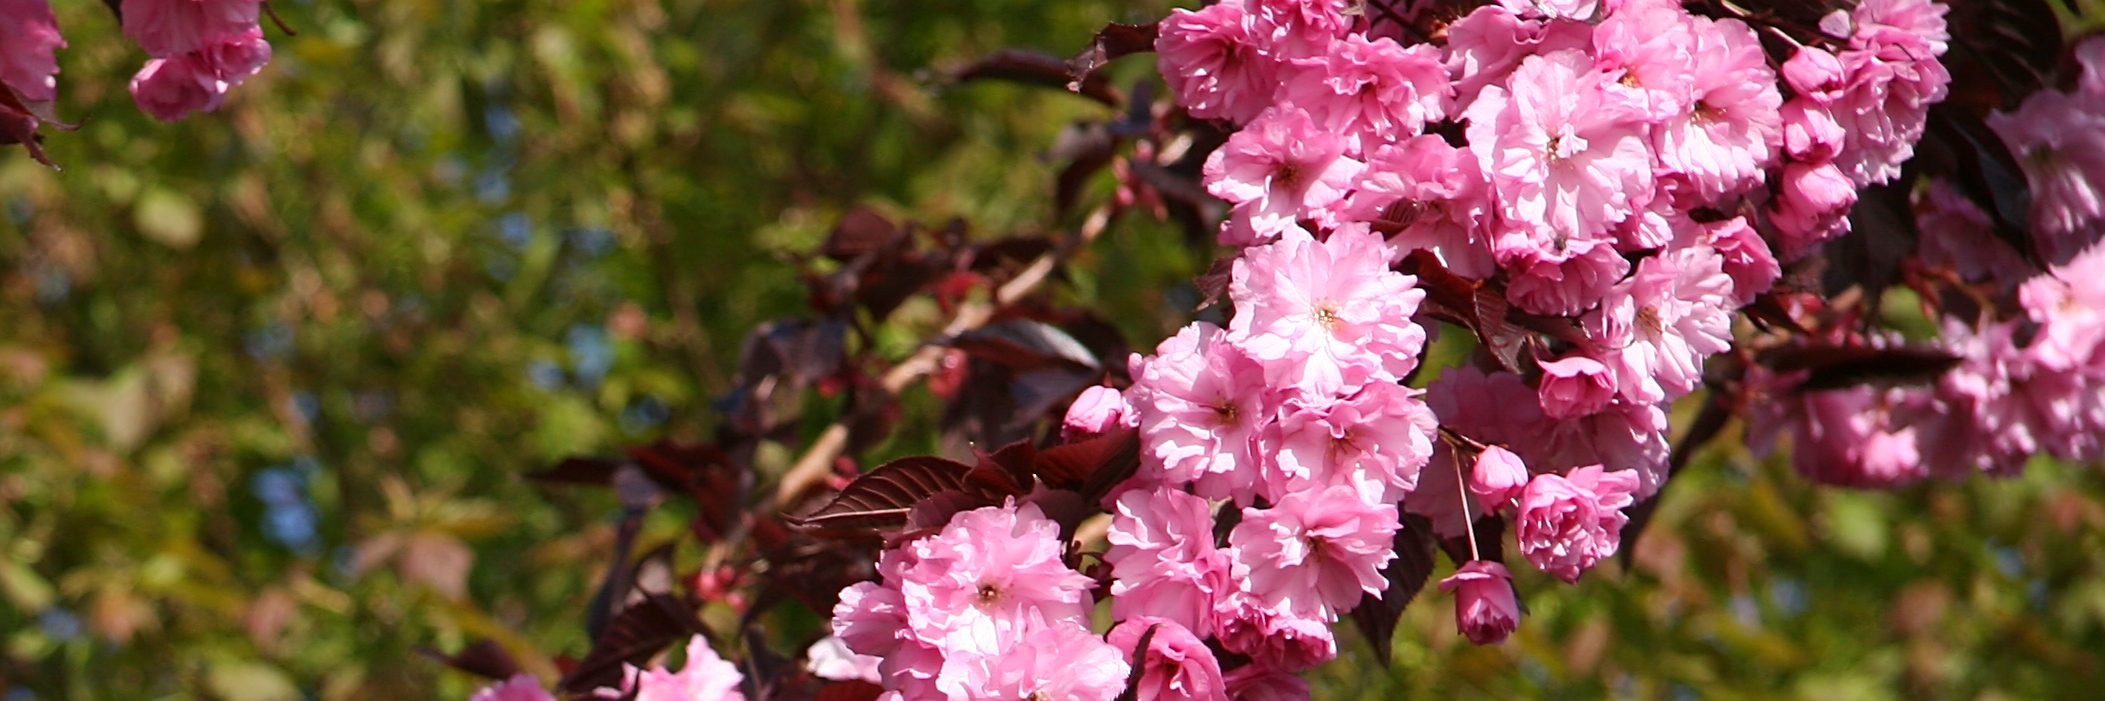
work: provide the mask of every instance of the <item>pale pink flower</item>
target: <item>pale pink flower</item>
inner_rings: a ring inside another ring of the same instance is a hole
[[[156,58],[169,58],[210,48],[258,29],[260,0],[123,0],[121,7],[123,33]]]
[[[1309,669],[1330,661],[1337,656],[1336,641],[1328,619],[1313,617],[1279,606],[1265,603],[1258,594],[1245,589],[1223,599],[1216,608],[1216,635],[1225,650],[1252,657],[1252,665],[1294,671]]]
[[[1249,569],[1248,589],[1265,603],[1302,617],[1333,621],[1337,612],[1354,607],[1363,593],[1380,593],[1387,585],[1379,570],[1393,558],[1392,540],[1399,523],[1395,506],[1366,504],[1351,487],[1335,486],[1320,491],[1300,492],[1284,496],[1270,509],[1245,508],[1243,520],[1232,530],[1229,540],[1239,562]]]
[[[1547,420],[1537,401],[1537,392],[1517,374],[1506,372],[1487,373],[1477,368],[1466,365],[1446,368],[1428,385],[1425,400],[1435,413],[1441,426],[1452,428],[1480,442],[1519,446],[1539,439]],[[1430,490],[1430,484],[1421,486],[1421,491]]]
[[[271,47],[262,37],[260,29],[252,29],[246,33],[228,38],[222,42],[188,53],[150,60],[131,80],[130,89],[136,104],[144,111],[163,121],[175,121],[197,111],[212,111],[219,108],[227,91],[257,73],[271,56]]]
[[[1485,87],[1503,83],[1512,70],[1534,52],[1539,23],[1521,19],[1513,12],[1497,5],[1484,5],[1448,25],[1447,67],[1453,80],[1458,111],[1474,102]]]
[[[1203,177],[1208,192],[1236,206],[1230,214],[1245,223],[1253,238],[1249,241],[1230,241],[1225,243],[1245,244],[1266,241],[1295,226],[1298,219],[1316,214],[1341,200],[1364,165],[1346,154],[1347,141],[1340,134],[1319,128],[1306,112],[1296,107],[1284,106],[1265,112],[1212,153],[1203,166]]]
[[[1771,252],[1767,243],[1742,216],[1693,226],[1686,229],[1694,235],[1688,245],[1709,247],[1720,256],[1723,270],[1732,282],[1733,299],[1739,305],[1748,304],[1758,295],[1769,290],[1781,275],[1781,267]]]
[[[1502,258],[1501,262],[1510,274],[1506,296],[1517,307],[1531,313],[1554,316],[1574,316],[1594,306],[1629,270],[1629,263],[1607,240],[1581,238],[1564,241],[1564,248],[1554,254],[1529,252]]]
[[[1107,642],[1125,653],[1139,668],[1135,687],[1138,701],[1228,701],[1227,687],[1215,656],[1200,637],[1176,621],[1150,617],[1128,618],[1108,632]],[[1139,649],[1142,637],[1148,637],[1147,649]]]
[[[1853,25],[1851,44],[1860,46],[1873,43],[1890,42],[1922,41],[1940,56],[1946,50],[1948,37],[1945,15],[1950,9],[1944,4],[1927,0],[1862,0],[1852,9],[1850,18]]]
[[[1084,621],[1094,580],[1067,567],[1062,560],[1063,545],[1057,524],[1043,516],[1036,504],[985,507],[954,515],[940,533],[919,539],[899,549],[911,553],[911,564],[900,568],[897,586],[904,600],[907,625],[916,639],[949,652],[994,653],[1006,636],[1017,635],[1038,619],[1051,622]]]
[[[1264,494],[1274,500],[1290,492],[1319,489],[1334,485],[1350,486],[1370,503],[1395,503],[1416,486],[1420,471],[1432,453],[1431,437],[1437,426],[1431,412],[1418,398],[1418,391],[1386,381],[1370,383],[1349,398],[1312,405],[1291,405],[1275,425],[1267,453],[1272,455],[1281,478]]]
[[[1594,20],[1601,14],[1602,0],[1499,0],[1499,5],[1509,11],[1523,16],[1553,18],[1567,18],[1579,20]]]
[[[1079,622],[1049,625],[1030,634],[1010,639],[999,651],[983,656],[949,660],[938,686],[952,699],[1057,699],[1077,701],[1111,701],[1124,690],[1131,669],[1118,648],[1095,636]]]
[[[1628,8],[1610,14],[1591,32],[1590,43],[1596,67],[1606,75],[1603,87],[1610,97],[1647,121],[1656,122],[1689,112],[1694,97],[1697,38],[1691,29],[1694,18],[1679,8],[1659,5]]]
[[[1455,592],[1456,629],[1474,644],[1487,645],[1502,642],[1517,627],[1520,611],[1509,573],[1502,564],[1490,561],[1473,560],[1462,565],[1453,575],[1442,580],[1438,587],[1444,592]]]
[[[2015,112],[1991,114],[1986,121],[2003,139],[2030,183],[2030,222],[2038,251],[2049,261],[2066,261],[2105,235],[2105,172],[2105,98],[2080,96],[2044,89],[2029,95]]]
[[[1838,153],[1847,135],[1825,106],[1800,96],[1784,103],[1779,112],[1782,128],[1782,142],[1785,153],[1795,160],[1816,163],[1828,161]]]
[[[1591,61],[1580,51],[1560,51],[1526,58],[1512,74],[1510,88],[1488,87],[1468,109],[1468,140],[1481,168],[1489,175],[1508,224],[1528,230],[1542,250],[1560,250],[1571,240],[1601,236],[1651,199],[1654,191],[1652,157],[1642,125],[1604,98],[1601,74],[1592,70]]]
[[[2047,367],[2060,371],[2086,373],[2095,379],[2104,378],[2105,362],[2105,244],[2096,244],[2064,263],[2054,265],[2047,272],[2024,282],[2019,289],[2019,300],[2027,315],[2038,327],[2028,350],[2028,355]]]
[[[1845,234],[1851,229],[1848,214],[1856,201],[1856,187],[1839,167],[1832,163],[1815,164],[1788,162],[1781,169],[1777,183],[1777,191],[1768,211],[1769,219],[1780,236],[1779,247],[1785,260],[1794,260],[1807,254],[1818,244]]]
[[[1426,337],[1423,329],[1411,320],[1425,294],[1415,287],[1415,278],[1390,270],[1391,250],[1380,237],[1363,225],[1341,227],[1320,243],[1297,227],[1272,244],[1247,249],[1234,264],[1229,290],[1237,311],[1229,326],[1235,342],[1264,365],[1264,379],[1275,387],[1292,388],[1310,396],[1334,395],[1368,382],[1401,378],[1414,368]]]
[[[1519,456],[1501,446],[1491,445],[1482,450],[1472,468],[1468,485],[1470,492],[1480,498],[1484,504],[1494,507],[1503,505],[1515,498],[1522,492],[1530,476],[1527,467]]]
[[[1668,251],[1642,261],[1633,275],[1610,290],[1601,307],[1583,320],[1589,335],[1600,342],[1604,362],[1616,372],[1616,383],[1623,396],[1642,404],[1689,394],[1701,381],[1701,363],[1706,356],[1724,351],[1730,344],[1731,279],[1722,272],[1722,260],[1709,248],[1693,247]]]
[[[1596,464],[1637,475],[1638,484],[1635,495],[1649,498],[1666,480],[1670,450],[1667,441],[1667,418],[1661,404],[1615,401],[1595,414],[1550,422],[1543,429],[1539,440],[1521,446],[1523,454],[1537,470],[1556,470]]]
[[[1487,241],[1481,230],[1487,218],[1488,186],[1471,153],[1451,146],[1441,137],[1423,134],[1392,145],[1382,145],[1370,155],[1353,193],[1341,203],[1343,219],[1369,223],[1372,228],[1397,231],[1388,240],[1399,256],[1421,249],[1434,251],[1448,270],[1472,278],[1488,278],[1496,272]]]
[[[556,697],[542,687],[536,678],[529,674],[520,673],[502,681],[496,682],[484,687],[471,696],[469,701],[557,701]]]
[[[1195,11],[1176,9],[1161,23],[1156,45],[1160,72],[1176,95],[1178,103],[1199,119],[1222,119],[1238,123],[1248,122],[1270,106],[1280,62],[1264,53],[1270,36],[1253,30],[1252,21],[1241,2],[1223,2]]]
[[[855,653],[841,637],[828,635],[815,643],[806,650],[806,669],[819,678],[838,681],[859,680],[881,684],[880,657]]]
[[[1436,47],[1421,43],[1407,49],[1390,39],[1371,40],[1355,33],[1330,43],[1326,56],[1306,61],[1307,70],[1283,86],[1284,101],[1307,110],[1316,125],[1328,132],[1345,135],[1347,148],[1356,154],[1372,150],[1378,144],[1396,142],[1421,134],[1426,123],[1444,118],[1448,109],[1449,79]]]
[[[1267,420],[1265,371],[1230,342],[1221,328],[1199,321],[1159,345],[1154,356],[1137,365],[1134,385],[1126,396],[1138,414],[1144,455],[1142,469],[1134,481],[1180,486],[1208,476],[1208,484],[1219,483],[1209,494],[1225,497],[1228,492],[1252,489],[1258,478],[1258,467],[1250,448],[1258,428]]]
[[[1850,38],[1850,47],[1837,55],[1845,69],[1845,87],[1831,106],[1831,112],[1848,137],[1834,161],[1857,186],[1888,182],[1900,174],[1900,164],[1912,156],[1914,143],[1922,137],[1929,105],[1945,99],[1951,76],[1936,58],[1944,52],[1944,4],[1921,0],[1869,0],[1856,7],[1856,33]],[[1885,22],[1902,22],[1903,28]]]
[[[740,689],[743,678],[736,665],[720,657],[705,638],[697,635],[690,638],[685,650],[686,658],[680,671],[675,673],[662,666],[655,666],[646,670],[628,666],[623,691],[632,693],[635,701],[744,701],[745,697]]]
[[[1230,697],[1239,701],[1308,701],[1311,697],[1311,689],[1308,682],[1294,673],[1254,663],[1241,666],[1224,675]]]
[[[1818,46],[1799,46],[1781,66],[1781,75],[1787,85],[1801,97],[1823,106],[1840,99],[1847,88],[1848,72],[1841,60],[1833,54]]]
[[[1762,48],[1752,29],[1737,20],[1714,21],[1695,17],[1696,38],[1691,99],[1684,108],[1670,115],[1658,128],[1656,145],[1661,163],[1692,188],[1698,201],[1715,201],[1762,182],[1764,169],[1774,163],[1781,131],[1779,111],[1781,100]]]
[[[1215,600],[1235,590],[1232,559],[1214,546],[1212,507],[1206,500],[1184,492],[1164,489],[1130,489],[1118,497],[1106,539],[1109,545],[1103,559],[1113,567],[1112,615],[1120,619],[1148,616],[1171,620],[1200,635],[1211,635]]]
[[[1617,394],[1614,373],[1600,361],[1582,354],[1571,354],[1557,360],[1538,362],[1543,371],[1538,390],[1539,401],[1544,413],[1555,418],[1573,418],[1594,414],[1604,409]]]
[[[1328,45],[1345,36],[1352,24],[1346,13],[1350,6],[1350,0],[1241,0],[1253,17],[1258,31],[1268,37],[1275,53],[1285,60],[1312,58],[1324,55]]]
[[[1070,441],[1108,432],[1118,428],[1132,428],[1137,426],[1137,414],[1127,403],[1118,389],[1104,386],[1093,386],[1084,390],[1069,407],[1063,419],[1062,438]]]
[[[1637,475],[1626,471],[1606,472],[1599,465],[1575,469],[1567,475],[1536,474],[1524,492],[1517,516],[1517,541],[1524,556],[1536,567],[1571,584],[1586,570],[1616,552],[1621,529],[1628,519],[1621,511],[1633,502],[1631,494],[1637,487]]]
[[[49,102],[56,98],[56,75],[59,71],[55,50],[68,46],[59,31],[49,0],[0,0],[0,17],[8,18],[0,23],[0,84],[10,88],[26,102]]]
[[[855,653],[878,657],[890,656],[904,641],[912,639],[912,633],[907,627],[906,606],[895,582],[879,583],[866,581],[853,584],[843,589],[833,610],[831,622],[837,636]],[[887,559],[893,558],[892,551],[885,554]]]

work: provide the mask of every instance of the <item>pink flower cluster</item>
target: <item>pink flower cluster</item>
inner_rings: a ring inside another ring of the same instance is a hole
[[[272,55],[258,22],[263,0],[124,0],[120,6],[123,33],[147,51],[151,58],[132,79],[129,88],[139,108],[164,121],[174,121],[194,112],[218,109],[227,91],[257,73]],[[54,50],[65,46],[47,0],[0,0],[0,64],[0,80],[26,103],[47,103],[55,98],[57,65]]]
[[[878,668],[889,699],[1049,698],[1108,701],[1124,690],[1129,669],[1125,654],[1087,628],[1094,580],[1065,565],[1058,525],[1044,517],[1037,506],[1012,504],[957,513],[940,532],[885,552],[878,566],[881,582],[860,582],[843,591],[833,614],[834,631],[853,653],[883,658]]]
[[[721,658],[705,638],[698,635],[689,639],[681,669],[677,673],[658,665],[647,669],[626,665],[620,687],[604,687],[594,691],[590,698],[631,699],[635,701],[744,701],[745,697],[740,688],[744,678],[734,664]],[[556,701],[556,696],[546,690],[530,675],[521,674],[485,687],[470,697],[470,701]]]

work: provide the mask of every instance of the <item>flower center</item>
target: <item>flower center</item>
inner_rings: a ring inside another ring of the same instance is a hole
[[[977,588],[977,603],[982,606],[989,606],[999,602],[1002,598],[1003,592],[1001,588],[992,582],[984,582]]]
[[[1342,322],[1338,312],[1337,306],[1334,302],[1324,301],[1317,303],[1312,311],[1312,318],[1317,325],[1322,327],[1327,331],[1335,332]]]
[[[1289,190],[1299,190],[1302,184],[1303,172],[1300,165],[1292,162],[1282,162],[1276,168],[1273,177],[1275,186]]]
[[[1701,100],[1697,100],[1691,108],[1691,120],[1699,124],[1720,121],[1724,116],[1724,111]]]
[[[1235,424],[1239,416],[1239,408],[1229,399],[1224,397],[1211,407],[1223,425]]]
[[[1648,305],[1638,309],[1636,313],[1636,320],[1639,326],[1653,336],[1661,335],[1663,331],[1663,323],[1656,308]]]

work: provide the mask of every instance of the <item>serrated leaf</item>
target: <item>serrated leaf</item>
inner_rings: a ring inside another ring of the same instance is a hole
[[[966,475],[972,469],[960,463],[935,457],[918,456],[904,458],[887,463],[853,481],[829,503],[812,513],[791,521],[800,528],[849,529],[886,529],[904,526],[914,506],[922,500],[942,492],[964,489]]]

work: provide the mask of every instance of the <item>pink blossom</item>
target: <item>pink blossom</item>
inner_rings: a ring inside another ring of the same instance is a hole
[[[1140,669],[1135,687],[1138,701],[1204,700],[1228,701],[1227,688],[1217,661],[1202,639],[1177,622],[1160,618],[1141,617],[1126,619],[1108,633],[1107,642],[1125,653]],[[1142,637],[1148,638],[1147,649],[1139,649]]]
[[[1839,151],[1847,135],[1825,106],[1800,96],[1784,103],[1779,112],[1782,129],[1782,143],[1786,154],[1799,161],[1818,163],[1832,159]]]
[[[1691,29],[1693,17],[1678,7],[1655,5],[1628,8],[1612,13],[1593,29],[1589,42],[1597,68],[1605,73],[1604,89],[1614,99],[1647,121],[1657,121],[1688,112],[1693,98],[1697,37]]]
[[[1292,387],[1312,396],[1334,395],[1368,382],[1401,378],[1414,367],[1425,339],[1424,330],[1411,320],[1425,292],[1415,288],[1415,278],[1390,270],[1391,249],[1364,225],[1342,227],[1320,244],[1299,228],[1290,228],[1278,242],[1248,249],[1233,265],[1229,293],[1237,308],[1229,328],[1238,345],[1263,364],[1265,380],[1276,387]]]
[[[916,640],[951,651],[991,654],[1006,636],[1015,635],[1038,619],[1053,622],[1084,620],[1093,581],[1063,564],[1059,525],[1044,517],[1035,504],[987,507],[956,514],[938,535],[922,538],[900,549],[911,555],[910,563],[900,568],[896,585],[903,598],[908,629]]]
[[[1311,698],[1311,690],[1308,682],[1293,673],[1257,664],[1247,664],[1227,673],[1225,679],[1230,696],[1239,701],[1306,701]]]
[[[1443,119],[1448,109],[1449,80],[1437,48],[1423,43],[1407,49],[1390,39],[1368,39],[1357,33],[1328,44],[1328,53],[1319,60],[1308,60],[1308,72],[1283,85],[1284,101],[1306,109],[1316,124],[1327,132],[1345,135],[1348,148],[1354,153],[1371,151],[1377,144],[1400,141],[1420,134],[1426,122]]]
[[[1103,559],[1113,567],[1112,615],[1122,620],[1144,616],[1171,620],[1199,635],[1211,635],[1215,601],[1234,590],[1233,560],[1214,546],[1212,507],[1206,500],[1180,491],[1157,489],[1132,489],[1118,496],[1107,538],[1109,546]]]
[[[2028,355],[2043,365],[2056,370],[2091,374],[2096,379],[2105,369],[2105,243],[2092,246],[2065,263],[2054,265],[2046,273],[2023,282],[2019,291],[2020,304],[2037,327]]]
[[[1638,480],[1636,497],[1650,497],[1664,484],[1668,470],[1667,418],[1661,404],[1635,403],[1620,400],[1611,403],[1602,411],[1582,417],[1553,421],[1544,426],[1539,440],[1522,446],[1522,453],[1537,470],[1552,470],[1599,464],[1635,474]]]
[[[1128,399],[1138,414],[1144,454],[1139,482],[1159,482],[1177,486],[1207,477],[1208,493],[1225,498],[1228,493],[1253,490],[1260,475],[1250,447],[1257,429],[1266,421],[1264,370],[1226,340],[1226,333],[1216,326],[1199,321],[1158,346],[1155,356],[1139,363]]]
[[[1254,239],[1224,242],[1242,244],[1266,241],[1295,226],[1298,219],[1316,214],[1341,200],[1364,165],[1346,154],[1347,141],[1337,133],[1320,129],[1305,111],[1292,107],[1279,107],[1264,113],[1211,154],[1202,168],[1207,191],[1236,206],[1230,214],[1245,222]]]
[[[1275,53],[1285,60],[1301,59],[1322,56],[1330,44],[1346,35],[1352,21],[1346,14],[1350,0],[1241,0],[1256,20],[1257,31],[1268,37]]]
[[[1602,0],[1499,0],[1499,5],[1511,12],[1525,16],[1587,20],[1595,19],[1601,14]]]
[[[1923,264],[1950,269],[1968,281],[1996,280],[2015,281],[2034,275],[2034,265],[2026,260],[2010,244],[1993,235],[1993,224],[1986,212],[1947,182],[1939,179],[1930,182],[1915,203],[1916,224],[1919,231],[1917,255]]]
[[[1520,613],[1510,574],[1502,564],[1490,561],[1472,560],[1459,567],[1455,574],[1440,581],[1439,588],[1444,592],[1454,592],[1456,597],[1456,623],[1458,631],[1474,644],[1487,645],[1502,642],[1517,626]]]
[[[719,657],[704,637],[692,636],[686,647],[686,658],[680,671],[675,674],[662,666],[655,666],[647,670],[627,666],[622,692],[632,692],[635,701],[745,701],[740,687],[743,677],[736,665]]]
[[[1913,144],[1922,137],[1929,106],[1945,98],[1950,75],[1937,59],[1944,51],[1943,4],[1920,0],[1871,0],[1857,6],[1857,31],[1851,38],[1850,47],[1837,55],[1845,68],[1845,87],[1830,109],[1848,137],[1834,162],[1858,186],[1888,182],[1900,174],[1900,164],[1913,155]],[[1879,22],[1904,21],[1910,28],[1903,30]],[[1879,8],[1906,7],[1907,12],[1890,12]]]
[[[880,668],[881,658],[875,656],[856,654],[842,638],[835,636],[826,636],[815,643],[806,650],[806,667],[815,677],[838,681],[859,680],[874,683],[882,683]]]
[[[1470,475],[1469,490],[1485,503],[1494,507],[1506,504],[1521,493],[1529,479],[1528,469],[1519,456],[1501,446],[1493,445],[1484,447],[1475,462]]]
[[[1806,477],[1826,484],[1866,487],[1893,487],[1926,477],[1925,467],[1917,447],[1913,428],[1898,420],[1885,408],[1883,392],[1866,386],[1839,390],[1803,392],[1801,420],[1796,423],[1792,448],[1793,465]]]
[[[1574,469],[1567,475],[1537,474],[1525,489],[1517,516],[1518,531],[1516,539],[1524,556],[1539,569],[1569,583],[1576,582],[1582,572],[1616,552],[1620,531],[1627,519],[1622,510],[1634,502],[1630,494],[1637,488],[1637,475],[1627,471],[1605,472],[1599,465]]]
[[[1387,585],[1379,570],[1393,557],[1392,539],[1399,522],[1395,506],[1366,504],[1351,487],[1333,486],[1323,490],[1288,494],[1270,509],[1244,508],[1244,517],[1228,538],[1239,562],[1249,568],[1249,590],[1265,603],[1302,617],[1334,620],[1336,611],[1350,610],[1364,593],[1380,593]]]
[[[2028,96],[2015,112],[1990,114],[1988,124],[2003,138],[2030,183],[2030,221],[2040,254],[2050,261],[2064,261],[2105,235],[2105,162],[2105,99],[2043,89]]]
[[[257,73],[271,56],[271,47],[262,37],[260,29],[252,29],[248,32],[193,52],[151,60],[131,79],[130,90],[138,106],[161,121],[176,121],[194,112],[217,110],[227,91]]]
[[[1195,11],[1176,9],[1162,23],[1156,44],[1160,73],[1177,96],[1178,103],[1199,119],[1223,119],[1238,123],[1248,122],[1271,105],[1279,62],[1263,52],[1271,39],[1264,33],[1253,31],[1252,22],[1241,2],[1223,2]]]
[[[1127,404],[1119,390],[1104,386],[1093,386],[1084,390],[1070,406],[1063,419],[1062,432],[1063,440],[1074,440],[1108,432],[1118,428],[1132,428],[1137,426],[1137,414]]]
[[[1531,313],[1555,316],[1574,316],[1593,306],[1629,271],[1629,263],[1607,240],[1570,239],[1556,255],[1531,252],[1504,257],[1501,262],[1510,273],[1507,297],[1516,306]]]
[[[1391,145],[1382,145],[1371,154],[1354,191],[1342,204],[1344,219],[1369,223],[1378,230],[1400,229],[1388,240],[1400,256],[1419,249],[1434,251],[1448,270],[1471,278],[1487,278],[1496,272],[1482,227],[1487,218],[1487,184],[1472,155],[1447,143],[1442,137],[1422,134]]]
[[[469,701],[557,701],[555,696],[543,688],[535,677],[529,674],[520,673],[502,681],[496,682],[484,687],[471,696]]]
[[[1547,419],[1536,401],[1536,390],[1528,386],[1520,376],[1509,372],[1486,373],[1479,368],[1465,366],[1446,368],[1427,388],[1426,402],[1434,411],[1441,425],[1458,431],[1480,442],[1519,446],[1539,439]],[[1433,470],[1426,473],[1428,477],[1447,470]],[[1420,490],[1430,490],[1432,485],[1426,484]],[[1455,488],[1451,481],[1447,489]]]
[[[1560,51],[1526,58],[1513,73],[1509,89],[1488,86],[1468,110],[1468,140],[1481,168],[1490,176],[1505,218],[1537,241],[1536,249],[1561,252],[1569,241],[1600,236],[1649,200],[1653,193],[1652,158],[1641,124],[1607,101],[1601,88],[1602,75],[1592,70],[1591,61],[1580,51]]]
[[[1618,393],[1612,371],[1600,361],[1582,354],[1571,354],[1557,360],[1538,363],[1544,372],[1538,390],[1539,401],[1544,413],[1555,418],[1573,418],[1593,414],[1603,410]]]
[[[9,18],[0,24],[0,84],[12,89],[24,102],[49,102],[56,98],[56,75],[59,71],[55,50],[68,46],[59,31],[49,0],[0,0],[0,15]]]
[[[1856,201],[1856,187],[1838,166],[1831,163],[1812,164],[1792,162],[1783,165],[1777,184],[1777,192],[1767,215],[1780,236],[1779,245],[1785,260],[1793,260],[1807,254],[1818,244],[1846,233],[1851,229],[1847,215]]]
[[[999,652],[978,656],[954,657],[947,661],[937,686],[951,699],[1070,699],[1076,701],[1111,701],[1125,689],[1130,667],[1118,648],[1097,637],[1076,621],[1039,628],[1034,633],[1005,640]]]
[[[1372,382],[1349,398],[1309,405],[1293,405],[1275,426],[1269,450],[1281,477],[1265,495],[1275,500],[1287,493],[1339,485],[1350,486],[1370,503],[1395,503],[1417,484],[1419,473],[1432,452],[1431,437],[1437,427],[1431,412],[1417,398],[1418,392],[1391,382]]]
[[[2094,34],[2080,41],[2073,49],[2072,53],[2080,70],[2080,74],[2077,87],[2080,93],[2091,96],[2105,96],[2105,37]]]
[[[1460,464],[1458,455],[1451,445],[1443,441],[1435,443],[1434,454],[1426,470],[1422,473],[1419,488],[1411,493],[1402,504],[1405,511],[1424,517],[1431,523],[1434,534],[1444,539],[1464,538],[1472,524],[1495,507],[1481,503],[1481,499],[1469,499],[1463,492],[1466,487],[1463,474],[1467,469]]]
[[[1732,282],[1733,298],[1737,305],[1747,305],[1758,295],[1769,290],[1781,275],[1781,267],[1771,252],[1767,243],[1742,216],[1690,227],[1694,236],[1691,245],[1708,246],[1720,256],[1723,270]]]
[[[1822,48],[1808,45],[1798,47],[1781,66],[1781,75],[1787,85],[1801,96],[1823,106],[1841,98],[1847,86],[1848,71],[1839,58]]]
[[[1636,402],[1652,402],[1687,394],[1700,383],[1703,358],[1726,350],[1730,341],[1731,280],[1722,271],[1722,260],[1711,249],[1696,247],[1665,252],[1641,262],[1633,275],[1610,290],[1600,309],[1583,320],[1589,335],[1602,343],[1605,361],[1616,373],[1616,383],[1622,395]]]
[[[210,48],[257,30],[261,0],[123,0],[121,7],[123,33],[156,58],[170,58]]]
[[[1460,110],[1474,102],[1485,87],[1503,83],[1512,70],[1534,51],[1539,23],[1518,18],[1514,12],[1497,5],[1484,5],[1448,25],[1447,59],[1446,65],[1454,82],[1456,102]]]
[[[1216,608],[1217,636],[1224,649],[1251,657],[1254,665],[1296,671],[1313,668],[1337,657],[1337,646],[1328,619],[1309,616],[1286,608],[1265,603],[1260,595],[1246,590],[1223,599]]]
[[[1691,101],[1681,110],[1668,116],[1657,131],[1656,145],[1661,163],[1690,185],[1699,201],[1714,201],[1762,182],[1763,172],[1775,159],[1781,128],[1779,110],[1781,99],[1775,87],[1776,77],[1767,65],[1765,55],[1752,29],[1737,20],[1713,21],[1697,17]]]
[[[913,637],[907,626],[905,602],[897,587],[897,583],[858,582],[843,589],[832,612],[832,624],[837,635],[854,653],[879,657],[889,656],[898,649],[902,641]]]

